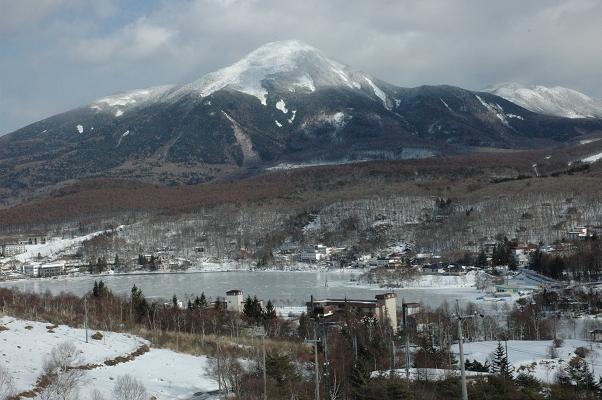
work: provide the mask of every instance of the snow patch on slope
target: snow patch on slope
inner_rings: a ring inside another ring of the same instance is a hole
[[[260,159],[254,148],[251,139],[235,120],[228,114],[222,110],[223,115],[230,121],[232,128],[234,132],[235,138],[241,149],[243,156],[245,162],[250,161],[254,161]]]
[[[286,114],[288,113],[288,109],[286,108],[286,104],[283,99],[280,99],[276,104],[275,108],[279,110],[283,113]]]
[[[299,77],[297,81],[296,81],[291,89],[291,91],[295,91],[295,87],[298,87],[306,89],[310,91],[310,92],[314,92],[316,90],[314,82],[312,78],[308,75],[301,75],[303,76]]]
[[[77,124],[79,125],[76,125],[76,128],[77,130],[80,134],[84,132],[84,128],[81,124]]]
[[[90,105],[90,108],[97,110],[111,109],[117,107],[122,107],[115,111],[115,116],[117,117],[123,114],[123,109],[127,109],[132,107],[141,105],[160,100],[166,93],[173,89],[173,85],[164,85],[142,89],[138,89],[109,96],[98,99]],[[117,115],[120,111],[122,112],[118,115]]]
[[[482,105],[497,117],[504,125],[509,126],[509,124],[506,118],[506,114],[505,114],[503,109],[499,104],[495,103],[488,103],[483,100],[480,96],[476,95],[475,94],[476,97]]]
[[[288,119],[288,123],[291,124],[292,124],[296,116],[296,114],[297,110],[292,110],[291,114],[291,118]]]
[[[440,99],[440,100],[445,107],[451,112],[453,112],[453,111],[447,103],[441,98]]]
[[[584,162],[589,163],[593,163],[601,159],[602,159],[602,153],[597,153],[599,154],[595,154],[582,159],[581,161]]]
[[[374,92],[375,95],[382,101],[385,108],[390,110],[391,108],[386,95],[379,87],[375,85],[371,79],[367,77],[363,77],[368,83],[371,87]]]

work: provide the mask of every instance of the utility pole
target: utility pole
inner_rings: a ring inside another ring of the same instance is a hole
[[[395,372],[396,367],[395,353],[395,346],[394,339],[391,339],[390,342],[391,359],[390,364],[391,364],[390,367],[391,377],[393,377]]]
[[[84,315],[85,313],[84,319],[85,337],[85,342],[88,343],[88,320],[87,303],[87,299],[88,298],[84,297]]]
[[[328,353],[327,330],[327,326],[324,324],[322,324],[323,332],[323,348],[324,368],[323,368],[325,388],[326,396],[330,398],[330,383],[329,368]]]
[[[461,374],[461,378],[462,400],[468,400],[467,388],[465,368],[464,355],[463,341],[462,322],[465,319],[472,318],[479,315],[482,319],[483,315],[481,314],[465,315],[461,315],[460,311],[459,302],[460,301],[456,300],[456,313],[455,317],[457,318],[458,326],[459,352]]]
[[[461,374],[462,400],[468,400],[467,388],[466,379],[464,359],[463,339],[462,326],[462,318],[458,315],[458,330],[459,344],[460,362]]]
[[[405,359],[406,357],[405,368],[406,378],[409,382],[410,376],[410,364],[411,360],[409,347],[409,334],[407,324],[407,306],[404,302],[402,305],[403,317],[403,321],[405,340]]]
[[[265,339],[265,335],[266,334],[262,335],[262,342],[263,362],[263,400],[267,400],[267,379],[266,364],[266,360]]]
[[[318,351],[318,344],[320,340],[317,336],[317,332],[315,326],[314,329],[314,340],[308,339],[305,340],[305,343],[310,343],[314,345],[314,353],[315,359],[314,361],[315,365],[315,400],[319,400],[320,396],[319,381],[319,374]]]

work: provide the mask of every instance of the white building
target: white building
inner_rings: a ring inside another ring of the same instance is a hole
[[[308,246],[304,247],[299,257],[301,261],[310,262],[318,262],[327,259],[330,253],[328,247],[320,244],[316,245]]]
[[[20,254],[25,253],[26,250],[24,245],[22,244],[5,244],[1,245],[1,254],[5,257],[11,257]]]
[[[244,308],[244,303],[243,292],[238,289],[234,289],[226,292],[226,297],[227,309],[228,311],[243,312]]]
[[[65,263],[54,263],[44,264],[32,263],[28,263],[23,265],[22,272],[27,275],[33,277],[47,277],[59,275],[64,273],[65,269]]]

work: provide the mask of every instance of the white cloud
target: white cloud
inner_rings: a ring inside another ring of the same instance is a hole
[[[138,60],[143,59],[157,55],[160,51],[168,48],[171,40],[177,38],[177,31],[173,29],[152,24],[147,18],[140,18],[139,20],[109,35],[103,37],[82,39],[75,47],[74,54],[81,61],[96,63],[109,63],[114,62],[118,63]]]
[[[0,0],[0,32],[9,33],[28,32],[34,30],[40,21],[63,12],[85,9],[89,13],[96,16],[105,17],[111,15],[115,12],[115,7],[112,0]]]

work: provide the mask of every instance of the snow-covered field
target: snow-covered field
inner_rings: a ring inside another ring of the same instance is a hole
[[[106,399],[111,398],[111,391],[117,377],[127,374],[142,382],[145,386],[149,395],[161,400],[172,399],[190,399],[195,393],[213,391],[218,389],[217,382],[207,376],[208,364],[208,357],[200,357],[184,354],[162,349],[151,349],[151,351],[129,362],[110,367],[103,367],[86,372],[86,378],[92,387],[101,392]],[[82,392],[82,399],[88,400],[89,393]]]
[[[0,318],[0,326],[4,326],[7,330],[0,331],[0,363],[8,369],[15,381],[17,391],[23,391],[31,389],[35,384],[37,377],[41,375],[44,359],[53,347],[65,342],[72,342],[81,352],[82,364],[99,363],[133,351],[146,342],[142,339],[130,335],[108,332],[102,332],[104,338],[100,341],[89,339],[89,343],[85,343],[85,331],[81,329],[70,328],[65,326],[58,326],[51,331],[46,328],[52,324],[20,320],[5,316]],[[96,331],[91,331],[91,335]]]
[[[566,364],[575,354],[574,352],[576,348],[581,347],[591,350],[586,360],[592,369],[596,378],[602,374],[602,343],[594,343],[583,340],[576,340],[570,339],[564,341],[562,347],[556,349],[558,357],[552,360],[549,355],[549,349],[552,344],[552,340],[536,341],[519,341],[513,340],[507,342],[509,361],[514,365],[515,369],[535,363],[533,373],[537,378],[547,382],[553,382],[558,371],[563,368]],[[480,362],[485,362],[495,350],[497,345],[497,341],[485,341],[481,342],[470,342],[464,344],[465,359],[476,360]],[[457,354],[459,352],[457,343],[453,349]]]
[[[460,376],[460,371],[458,370],[427,368],[409,368],[409,378],[412,380],[422,380],[437,381]],[[373,378],[390,376],[391,370],[386,371],[374,371],[370,374]],[[488,375],[485,373],[470,371],[466,371],[466,376],[471,377]],[[395,369],[394,374],[399,377],[406,377],[406,371],[403,367],[402,369]]]
[[[25,252],[14,256],[15,260],[22,262],[36,258],[39,254],[42,257],[48,257],[52,259],[68,250],[71,250],[79,246],[83,242],[104,233],[104,231],[97,231],[99,232],[94,232],[87,235],[70,238],[49,238],[46,244],[29,245],[25,246]],[[116,229],[119,230],[123,228],[122,225]]]
[[[81,353],[80,365],[91,364],[101,364],[106,360],[129,354],[148,342],[141,338],[131,335],[102,331],[103,339],[98,341],[90,338],[89,343],[85,343],[85,330],[62,326],[54,327],[51,333],[48,327],[52,324],[20,320],[5,316],[0,318],[0,325],[8,329],[0,331],[0,364],[7,368],[14,381],[16,392],[30,391],[35,385],[37,378],[41,375],[45,358],[55,346],[67,342],[73,343]],[[79,399],[90,400],[92,390],[96,389],[107,398],[111,398],[111,392],[118,377],[128,374],[140,381],[147,389],[149,396],[154,396],[157,400],[180,399],[191,399],[195,393],[213,391],[217,389],[217,383],[207,376],[208,366],[208,358],[178,353],[168,350],[151,348],[149,352],[143,354],[130,361],[112,366],[103,366],[86,371],[82,381]]]

